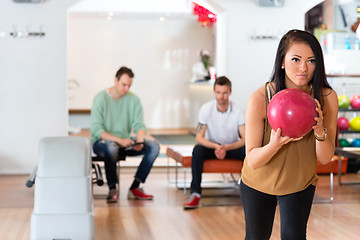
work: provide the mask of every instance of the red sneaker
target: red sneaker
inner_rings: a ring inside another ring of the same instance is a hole
[[[184,209],[192,209],[199,208],[200,206],[200,199],[201,199],[199,194],[195,193],[194,195],[194,193],[189,197],[189,201],[185,204],[184,205]]]
[[[149,195],[144,193],[143,189],[139,188],[138,188],[131,190],[131,189],[129,190],[128,195],[128,199],[147,200],[151,200],[153,199],[153,195]]]
[[[108,196],[106,200],[107,200],[107,203],[116,203],[118,201],[119,193],[118,195],[118,190],[116,189],[111,189],[110,191],[109,189],[109,193]]]

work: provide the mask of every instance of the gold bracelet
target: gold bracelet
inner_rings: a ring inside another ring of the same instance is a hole
[[[314,130],[314,135],[317,141],[325,141],[327,138],[327,130],[328,129],[324,128],[324,136],[323,137],[319,137],[315,132]]]

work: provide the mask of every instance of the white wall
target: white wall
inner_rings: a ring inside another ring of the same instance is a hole
[[[227,15],[228,36],[227,39],[227,75],[233,83],[233,88],[232,99],[245,107],[248,98],[250,94],[269,80],[271,73],[278,43],[281,37],[285,32],[293,28],[304,29],[305,20],[304,19],[305,14],[309,9],[323,1],[319,0],[305,0],[301,1],[293,0],[285,0],[284,7],[261,7],[256,5],[255,1],[249,0],[236,1],[234,0],[213,0],[225,10]],[[250,36],[263,35],[278,36],[279,39],[271,40],[253,40]]]
[[[49,0],[45,3],[35,4],[17,4],[7,0],[0,2],[0,32],[6,32],[5,38],[0,34],[0,102],[1,122],[2,130],[0,146],[0,173],[21,173],[30,172],[37,160],[37,144],[42,137],[49,136],[66,135],[67,127],[66,45],[66,9],[77,0]],[[304,14],[311,7],[321,1],[299,0],[286,0],[284,8],[262,8],[255,5],[254,1],[248,0],[215,0],[219,5],[227,11],[228,35],[227,70],[227,74],[234,83],[233,96],[234,100],[244,105],[251,92],[262,85],[269,78],[278,41],[258,41],[250,40],[251,34],[282,34],[290,28],[304,28]],[[42,25],[46,35],[43,39],[33,38],[14,39],[8,35],[13,29],[14,24],[20,30],[26,30],[27,25],[32,29]],[[147,95],[154,94],[150,91]]]
[[[106,15],[99,17],[92,14],[80,14],[70,14],[68,26],[68,79],[75,80],[78,84],[71,84],[72,88],[69,92],[69,109],[90,109],[94,96],[100,91],[113,85],[114,76],[119,67],[124,65],[133,69],[135,76],[131,91],[135,92],[141,99],[144,109],[145,122],[148,128],[175,128],[188,127],[190,119],[190,83],[192,75],[192,65],[200,59],[199,51],[203,49],[211,50],[213,46],[213,29],[201,26],[193,15],[167,17],[165,21],[159,21],[159,16],[135,15],[116,16],[110,21],[106,20]]]
[[[0,109],[1,117],[0,124],[1,128],[0,147],[0,173],[29,173],[34,167],[37,160],[37,151],[38,141],[44,136],[63,136],[67,134],[66,75],[66,8],[76,0],[49,1],[39,4],[18,4],[10,0],[0,1],[0,32],[2,32],[0,39]],[[45,37],[14,38],[8,34],[15,29],[19,31],[39,31],[40,25],[45,33]]]

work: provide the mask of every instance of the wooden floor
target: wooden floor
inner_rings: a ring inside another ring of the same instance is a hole
[[[203,193],[203,203],[207,206],[194,210],[184,211],[182,207],[185,199],[182,189],[176,188],[173,182],[174,178],[174,167],[169,168],[169,176],[167,167],[154,167],[146,182],[143,186],[146,192],[154,195],[154,201],[145,201],[127,200],[127,192],[136,169],[129,165],[121,168],[120,181],[120,201],[115,204],[107,204],[104,199],[94,199],[95,231],[97,240],[117,239],[142,240],[189,240],[196,239],[212,240],[243,239],[245,234],[244,227],[245,227],[243,210],[237,189],[205,189]],[[330,203],[318,203],[329,199],[329,175],[321,175],[316,192],[316,202],[313,206],[308,225],[308,239],[319,240],[347,240],[360,239],[360,184],[338,186],[337,181],[337,176],[334,177],[334,201]],[[18,240],[29,239],[30,233],[30,219],[34,202],[34,188],[26,188],[25,183],[28,176],[22,175],[0,175],[0,240]],[[217,180],[225,180],[229,186],[227,175],[213,174],[203,174],[204,186],[218,186],[207,182]],[[279,228],[279,212],[276,213],[272,239],[275,240],[280,239]],[[107,193],[107,186],[102,187],[94,186],[94,194]],[[342,180],[360,180],[360,176],[353,174],[346,174]],[[209,206],[217,203],[223,206]],[[191,176],[188,171],[187,177],[188,181]],[[126,162],[133,161],[130,157]],[[158,160],[166,162],[163,158]],[[162,151],[167,146],[162,146]],[[231,195],[225,197],[219,195]]]
[[[153,169],[144,187],[146,191],[155,195],[154,201],[146,201],[126,200],[127,190],[132,180],[135,169],[131,168],[125,168],[121,170],[120,185],[120,201],[115,204],[106,204],[105,199],[95,199],[94,204],[96,239],[137,239],[141,240],[154,239],[170,239],[174,240],[193,239],[243,239],[245,234],[244,227],[244,216],[239,197],[213,197],[219,201],[226,199],[225,203],[231,204],[235,206],[206,206],[196,210],[184,211],[182,207],[185,199],[183,192],[168,181],[167,168],[157,168]],[[359,239],[360,233],[360,185],[344,185],[338,186],[335,180],[335,198],[332,204],[314,203],[308,226],[308,239],[340,240]],[[34,187],[30,189],[25,186],[27,176],[3,175],[0,178],[0,239],[18,240],[29,239],[30,231],[30,217],[32,212]],[[316,200],[325,200],[329,195],[329,176],[321,176],[316,194]],[[272,239],[279,239],[279,217],[277,212]],[[217,174],[207,174],[204,179],[207,181],[224,178]],[[95,194],[106,193],[106,187],[94,187]],[[222,193],[223,190],[205,190],[204,195]],[[345,176],[349,179],[360,178],[354,174]],[[173,180],[173,168],[170,172],[170,180]],[[204,202],[208,201],[212,197],[205,197]],[[236,190],[226,190],[231,191],[237,194]]]

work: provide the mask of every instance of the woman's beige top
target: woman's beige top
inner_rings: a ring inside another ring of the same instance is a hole
[[[282,195],[294,193],[303,190],[312,184],[312,185],[316,186],[318,179],[316,170],[317,166],[317,161],[315,147],[316,146],[313,131],[311,131],[299,141],[291,142],[283,146],[271,159],[265,166],[255,169],[248,166],[247,162],[247,158],[245,158],[241,178],[246,185],[257,190],[268,194],[277,195]],[[271,127],[266,116],[264,123],[264,131],[263,146],[267,144],[270,141]],[[268,106],[271,95],[267,84],[265,90],[266,100]]]

